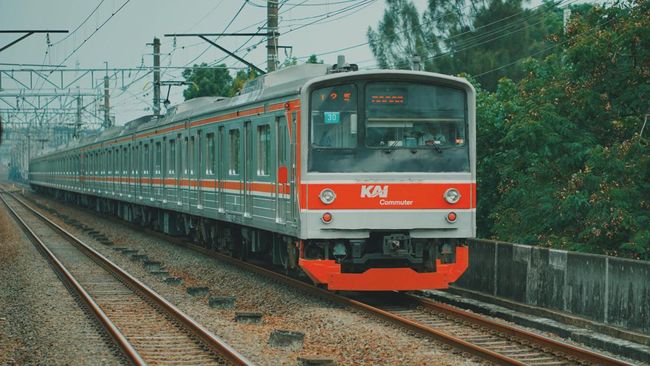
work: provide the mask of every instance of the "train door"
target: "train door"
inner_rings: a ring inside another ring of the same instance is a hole
[[[217,176],[218,182],[217,186],[218,208],[219,213],[225,213],[225,202],[224,181],[227,175],[227,166],[225,162],[226,153],[224,131],[224,127],[220,126],[218,130],[218,145],[217,147],[219,152],[217,155]]]
[[[181,197],[182,207],[184,211],[189,211],[189,187],[191,182],[190,179],[189,154],[189,137],[185,134],[182,139],[182,148],[181,163],[182,167],[181,188]]]
[[[189,136],[188,157],[188,168],[189,170],[188,175],[189,179],[188,204],[188,209],[192,208],[192,204],[193,202],[195,207],[197,203],[197,174],[196,147],[196,141],[195,136],[191,135]]]
[[[139,190],[140,180],[140,160],[141,160],[139,143],[135,142],[132,148],[133,152],[132,153],[133,170],[132,168],[132,193],[134,201],[141,195]]]
[[[242,211],[245,217],[251,217],[252,207],[252,169],[253,163],[252,134],[251,121],[245,121],[244,126],[243,160],[243,174],[239,175],[243,178],[242,192],[243,196],[243,207]]]
[[[274,146],[276,167],[275,166],[276,176],[274,193],[276,218],[276,223],[284,223],[287,216],[287,207],[286,192],[288,181],[288,159],[287,155],[288,147],[288,130],[286,117],[282,116],[275,117],[275,142]]]
[[[289,147],[289,157],[288,161],[289,167],[289,174],[288,178],[289,184],[289,191],[287,192],[289,195],[289,207],[287,215],[287,221],[295,223],[297,216],[298,218],[297,209],[297,194],[298,190],[296,176],[297,172],[296,170],[297,166],[296,159],[296,149],[297,145],[296,141],[297,135],[297,121],[298,111],[292,111],[290,114],[290,122],[289,120],[290,127],[288,132],[290,136],[289,140],[290,142]]]
[[[196,180],[195,185],[197,204],[197,209],[203,209],[204,200],[202,187],[203,185],[202,181],[205,175],[205,167],[203,147],[202,138],[202,131],[198,130],[196,135],[195,150],[196,152],[194,161],[195,167],[195,174]]]
[[[173,188],[175,193],[174,198],[176,202],[179,207],[182,203],[181,198],[181,193],[182,189],[181,184],[182,171],[183,167],[182,168],[181,158],[183,146],[182,141],[182,135],[178,134],[173,146],[175,148],[169,150],[173,150],[173,155],[170,159],[174,159],[174,163],[173,167],[174,177],[175,186]]]

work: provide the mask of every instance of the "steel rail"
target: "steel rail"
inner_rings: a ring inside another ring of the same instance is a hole
[[[410,294],[403,294],[410,300],[419,305],[435,311],[439,313],[443,313],[501,333],[529,341],[546,348],[552,349],[594,364],[608,366],[623,366],[629,364],[616,359],[581,348],[564,343],[530,332],[526,330],[499,323],[489,319],[454,307],[447,304],[437,302],[424,298]]]
[[[301,290],[309,294],[346,306],[352,307],[407,329],[432,338],[456,348],[500,365],[516,365],[521,366],[526,365],[516,360],[510,358],[437,330],[356,300],[345,297],[304,282],[253,264],[236,259],[181,240],[174,240],[174,242],[236,266],[261,275]],[[148,231],[150,233],[158,234],[159,233]]]
[[[235,365],[249,366],[255,364],[211,332],[188,316],[154,291],[146,285],[120,268],[98,252],[88,246],[69,232],[46,217],[37,210],[32,207],[12,194],[6,193],[64,237],[93,260],[128,285],[142,293],[147,299],[151,300],[185,328],[200,339],[202,343],[231,363]]]
[[[0,199],[7,208],[9,212],[41,253],[45,256],[61,279],[75,292],[117,344],[129,361],[135,365],[146,365],[146,363],[126,338],[86,291],[66,268],[55,256],[45,244],[18,214],[6,201],[4,197],[0,193]],[[6,192],[1,192],[5,194],[11,194]]]
[[[304,291],[310,294],[344,305],[358,309],[420,334],[431,337],[458,349],[500,365],[527,365],[525,363],[490,350],[406,318],[353,299],[339,295],[254,264],[247,262],[219,253],[215,252],[182,239],[170,237],[166,235],[146,228],[147,233],[218,259],[238,267],[261,275]],[[550,347],[564,353],[594,364],[608,366],[629,366],[630,364],[577,347],[572,346],[527,332],[533,336],[529,337],[518,332],[526,332],[517,328],[504,326],[504,334],[507,330],[509,335],[525,338],[544,347]],[[490,320],[475,316],[474,317],[486,324],[492,324]],[[495,322],[495,328],[501,325]],[[130,226],[134,224],[125,223]],[[109,220],[119,220],[113,218]]]
[[[189,242],[184,239],[171,237],[159,232],[145,228],[146,233],[172,243],[183,246],[211,257],[293,287],[315,296],[343,305],[352,307],[390,322],[404,328],[435,339],[463,351],[500,365],[526,365],[525,363],[463,340],[430,327],[359,301],[342,296],[307,283],[257,265],[228,256]],[[629,365],[629,364],[588,350],[566,344],[519,329],[494,322],[476,315],[472,315],[468,320],[476,320],[476,324],[481,325],[514,337],[523,338],[530,342],[538,344],[543,348],[550,348],[585,361],[600,365]],[[142,231],[142,227],[111,217],[100,215],[93,211],[86,211],[98,216],[133,228]],[[454,308],[444,304],[445,310]],[[423,302],[423,306],[429,306]],[[441,306],[440,311],[444,311]]]

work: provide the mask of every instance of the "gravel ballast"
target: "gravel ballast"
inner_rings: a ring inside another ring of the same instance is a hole
[[[58,212],[87,224],[110,239],[114,245],[103,245],[78,228],[64,225],[80,238],[148,285],[254,362],[263,365],[297,365],[299,357],[334,359],[337,365],[473,365],[477,362],[427,338],[419,337],[360,313],[301,293],[296,290],[190,250],[153,237],[110,220],[100,218],[79,208],[69,207],[50,199],[32,195],[31,198],[54,209]],[[277,347],[269,345],[269,336],[276,330],[304,333],[303,346],[298,349]],[[137,257],[132,260],[133,252],[127,255],[112,248],[122,247],[138,251],[136,255],[146,255],[149,261],[158,261],[170,276],[182,279],[181,284],[165,283],[165,275],[151,274]],[[261,323],[235,322],[235,314],[244,312],[262,312]],[[217,296],[235,298],[234,306],[209,307],[209,298]],[[208,287],[208,295],[191,296],[186,290],[191,287]]]
[[[122,363],[121,358],[102,334],[98,326],[80,307],[50,267],[47,262],[28,240],[8,213],[4,204],[0,203],[0,365],[117,365]]]

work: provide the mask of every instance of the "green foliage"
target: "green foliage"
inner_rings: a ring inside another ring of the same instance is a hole
[[[386,0],[386,11],[376,30],[369,28],[368,35],[371,49],[381,68],[409,69],[412,55],[419,55],[426,70],[451,74],[467,73],[471,75],[479,75],[476,80],[488,90],[495,90],[498,80],[506,75],[515,80],[521,79],[525,74],[520,64],[507,65],[512,61],[532,54],[542,54],[547,47],[546,37],[561,30],[562,24],[561,10],[556,7],[553,2],[547,1],[535,9],[523,9],[521,0],[495,0],[478,2],[467,0],[430,0],[424,14],[419,15],[411,0]],[[499,68],[497,71],[482,75],[483,72]]]
[[[552,247],[611,254],[635,258],[650,259],[650,157],[647,137],[639,136],[650,98],[650,5],[647,1],[625,2],[609,8],[581,8],[576,11],[565,36],[556,36],[557,52],[540,61],[531,59],[522,65],[524,76],[518,83],[502,78],[495,93],[479,90],[477,119],[478,125],[478,215],[479,235],[517,242],[541,244]]]
[[[318,60],[317,56],[315,54],[311,54],[305,63],[310,64],[323,64],[323,60]]]
[[[236,75],[231,84],[228,92],[228,96],[233,96],[240,92],[246,82],[255,78],[259,75],[253,70],[239,70]]]
[[[192,83],[183,93],[185,100],[203,96],[230,96],[231,86],[233,79],[224,63],[217,66],[219,68],[208,68],[206,62],[200,65],[194,65],[194,68],[184,70],[182,74],[185,80]]]

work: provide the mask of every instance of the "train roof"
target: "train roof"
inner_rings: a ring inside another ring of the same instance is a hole
[[[234,97],[212,96],[198,97],[181,103],[168,109],[166,114],[158,118],[152,115],[146,115],[130,121],[121,126],[113,126],[98,133],[92,134],[70,142],[53,150],[45,151],[39,156],[105,141],[109,139],[160,126],[187,120],[191,118],[233,108],[253,102],[258,102],[288,95],[299,93],[301,88],[308,80],[328,74],[328,65],[320,64],[304,64],[290,67],[267,74],[262,75],[246,83],[240,93]]]
[[[304,85],[338,77],[332,71],[336,72],[337,65],[332,66],[323,64],[303,64],[290,67],[260,76],[246,83],[240,93],[234,97],[213,96],[197,97],[169,108],[164,116],[158,117],[151,115],[146,115],[130,121],[122,126],[114,126],[98,133],[88,135],[52,150],[42,152],[40,156],[98,143],[114,138],[162,126],[208,115],[221,111],[234,109],[240,106],[256,102],[262,102],[271,99],[299,93]],[[440,74],[427,72],[403,70],[374,70],[372,71],[358,71],[353,75],[361,77],[370,74],[397,74],[431,76],[450,82],[463,84],[473,91],[471,84],[463,78]],[[351,66],[346,64],[339,65]]]

